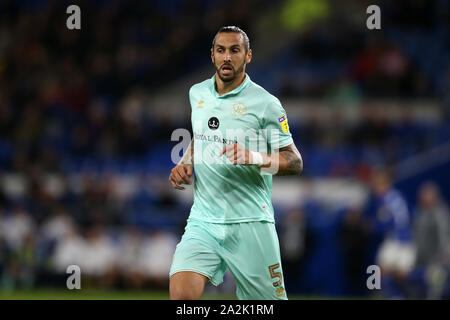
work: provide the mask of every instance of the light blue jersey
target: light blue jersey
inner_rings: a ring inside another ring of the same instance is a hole
[[[292,136],[289,129],[286,113],[279,100],[253,81],[246,75],[245,79],[241,85],[225,95],[219,96],[215,88],[215,76],[194,86],[189,90],[189,95],[192,112],[191,116],[194,142],[194,170],[195,174],[194,191],[194,203],[191,209],[190,218],[207,222],[220,223],[235,223],[257,221],[265,221],[274,222],[274,213],[271,201],[272,185],[272,175],[262,172],[258,166],[233,165],[223,154],[219,159],[218,155],[225,146],[237,142],[249,150],[267,153],[274,153],[278,149],[293,143]]]

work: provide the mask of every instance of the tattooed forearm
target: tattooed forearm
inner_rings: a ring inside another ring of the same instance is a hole
[[[280,148],[277,153],[271,154],[263,154],[263,163],[264,163],[261,167],[262,170],[273,175],[277,175],[281,176],[286,175],[297,175],[301,173],[303,169],[303,162],[300,153],[296,147],[294,143],[293,143],[288,146]]]
[[[279,149],[279,153],[280,163],[278,173],[275,175],[296,175],[301,173],[303,169],[303,162],[300,154],[295,145],[293,144]]]

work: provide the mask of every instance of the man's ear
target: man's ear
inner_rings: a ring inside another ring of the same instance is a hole
[[[249,49],[246,56],[246,62],[247,64],[251,62],[252,56],[252,51],[253,50]]]
[[[211,50],[211,60],[214,65],[214,52],[213,48],[209,49]]]

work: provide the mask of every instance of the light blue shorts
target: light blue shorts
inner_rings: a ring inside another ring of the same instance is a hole
[[[223,282],[224,274],[228,267],[236,282],[236,293],[238,299],[253,300],[280,299],[286,300],[287,296],[285,292],[278,239],[274,223],[262,221],[226,224],[212,223],[192,219],[188,219],[185,231],[180,242],[176,248],[169,276],[181,271],[193,271],[204,275],[216,286]]]

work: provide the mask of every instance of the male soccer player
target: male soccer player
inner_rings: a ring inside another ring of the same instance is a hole
[[[190,178],[195,169],[194,201],[183,236],[175,251],[170,273],[170,299],[199,299],[208,280],[217,285],[221,284],[225,272],[228,267],[236,282],[236,292],[238,299],[286,299],[278,239],[274,222],[274,214],[271,201],[272,175],[299,175],[303,167],[302,158],[293,141],[288,126],[286,113],[278,99],[253,82],[244,70],[253,57],[247,34],[238,27],[227,26],[220,29],[214,38],[211,50],[211,58],[216,70],[213,77],[195,85],[190,90],[189,95],[192,112],[193,140],[179,164],[172,169],[169,179],[174,188],[184,190],[183,184],[191,184]]]

